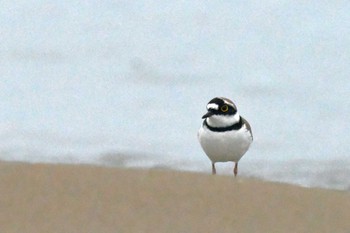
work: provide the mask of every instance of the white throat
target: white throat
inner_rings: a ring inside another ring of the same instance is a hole
[[[240,118],[240,117],[237,111],[236,114],[232,115],[212,115],[212,116],[207,118],[207,124],[212,127],[218,128],[223,127],[227,127],[239,122]]]

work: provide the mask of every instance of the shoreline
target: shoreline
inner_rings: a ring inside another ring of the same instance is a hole
[[[350,192],[315,188],[306,188],[293,185],[239,177],[215,176],[200,173],[182,172],[170,170],[155,170],[102,167],[90,165],[42,164],[32,164],[12,162],[0,162],[0,189],[2,193],[0,201],[0,227],[5,232],[106,232],[233,232],[291,232],[350,232]]]

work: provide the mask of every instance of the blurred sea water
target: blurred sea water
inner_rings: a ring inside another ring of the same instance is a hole
[[[206,103],[215,96],[225,96],[235,101],[241,114],[251,123],[254,135],[254,144],[240,162],[240,175],[311,186],[350,190],[349,124],[350,114],[350,3],[322,1],[295,2],[289,1],[226,1],[222,2],[198,1],[185,2],[167,1],[64,1],[4,0],[0,5],[0,160],[63,163],[88,163],[115,166],[167,168],[203,172],[209,172],[210,164],[197,142],[197,134]],[[230,175],[232,164],[223,164],[218,166],[222,174]]]

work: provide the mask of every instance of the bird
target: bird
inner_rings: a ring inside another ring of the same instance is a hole
[[[238,173],[238,162],[247,151],[253,141],[253,135],[251,127],[248,121],[241,116],[240,115],[234,102],[227,98],[223,97],[216,97],[210,100],[206,106],[207,110],[206,114],[202,116],[203,122],[197,134],[199,142],[205,153],[211,161],[212,167],[212,174],[215,175],[216,173],[215,163],[220,162],[234,162],[233,174],[235,178]]]

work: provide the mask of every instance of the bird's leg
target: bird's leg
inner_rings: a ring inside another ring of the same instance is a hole
[[[237,176],[238,172],[238,162],[235,162],[234,170],[233,170],[235,178]]]
[[[216,173],[215,163],[212,163],[212,175],[215,175]]]

